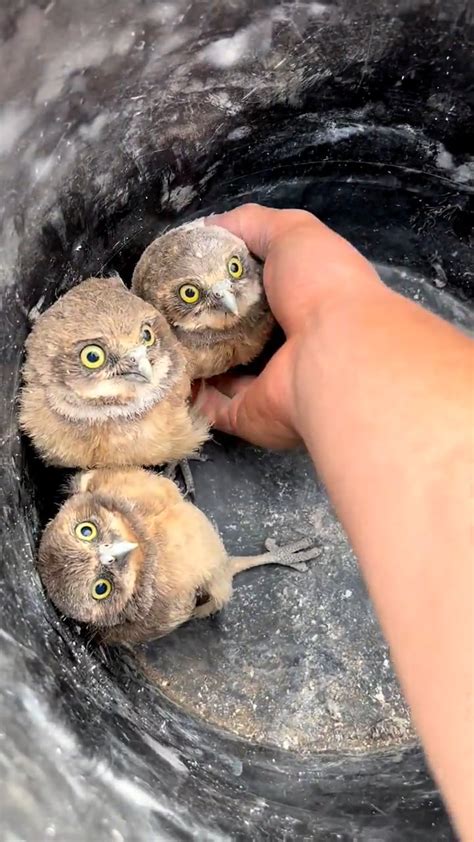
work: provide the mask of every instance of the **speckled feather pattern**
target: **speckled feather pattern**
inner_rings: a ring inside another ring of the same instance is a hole
[[[166,635],[193,616],[205,616],[218,610],[228,601],[232,592],[232,571],[230,562],[218,533],[203,513],[195,506],[184,499],[172,481],[148,471],[130,468],[94,470],[78,476],[73,485],[73,494],[46,529],[39,550],[39,571],[50,596],[64,613],[83,621],[87,619],[103,640],[110,643],[135,643]],[[127,567],[114,571],[115,585],[113,598],[97,604],[91,599],[87,584],[95,572],[96,558],[87,544],[84,548],[75,537],[71,525],[87,516],[96,522],[103,522],[104,502],[116,520],[115,529],[122,537],[138,542],[138,548],[132,553]],[[196,609],[196,591],[200,588],[210,595],[206,604]],[[76,560],[73,570],[68,560],[74,556]]]
[[[274,563],[304,571],[307,561],[319,555],[311,537],[280,547],[271,538],[265,542],[267,553],[253,556],[229,556],[217,531],[203,512],[185,499],[169,479],[141,468],[92,470],[77,476],[72,483],[72,494],[45,530],[39,547],[38,565],[41,577],[51,599],[63,613],[90,626],[104,642],[135,644],[167,635],[189,619],[205,617],[220,610],[231,598],[233,576],[249,568]],[[85,520],[96,523],[99,541],[126,541],[136,545],[124,561],[103,567],[94,544],[82,541],[75,535],[75,526]],[[91,587],[96,579],[104,575],[113,578],[111,598],[98,602],[91,598]]]
[[[266,300],[262,280],[262,266],[250,253],[242,240],[221,227],[204,223],[201,219],[172,230],[157,238],[146,249],[135,268],[132,284],[133,291],[155,306],[165,317],[171,326],[185,353],[191,378],[208,377],[223,373],[236,366],[247,364],[261,352],[273,329],[274,321]],[[242,260],[244,271],[243,278],[234,284],[239,310],[238,315],[197,307],[186,311],[179,299],[178,290],[181,283],[196,280],[205,291],[226,274],[226,260],[235,254]]]
[[[20,400],[20,424],[46,462],[59,466],[84,468],[114,465],[152,465],[181,459],[194,453],[208,437],[208,424],[189,406],[190,382],[185,370],[185,359],[163,318],[150,306],[127,291],[119,279],[90,279],[72,289],[38,319],[26,343],[27,356],[23,370],[24,384]],[[150,384],[116,384],[113,395],[90,397],[91,388],[82,371],[74,369],[78,355],[76,345],[88,341],[105,339],[119,349],[133,346],[143,321],[150,323],[156,335],[153,368],[159,380]]]

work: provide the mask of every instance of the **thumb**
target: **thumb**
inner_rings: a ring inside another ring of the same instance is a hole
[[[209,382],[204,382],[201,387],[195,405],[199,412],[205,415],[212,426],[224,433],[235,435],[255,443],[255,422],[252,418],[253,413],[249,413],[249,408],[252,404],[252,387],[256,377],[229,378],[221,384],[217,378],[213,381],[219,385]]]
[[[261,377],[239,377],[226,380],[223,386],[225,392],[210,383],[205,383],[200,391],[196,404],[199,411],[206,416],[211,425],[222,432],[239,437],[256,446],[277,450],[295,447],[301,442],[295,432],[281,421],[276,418],[262,388]]]

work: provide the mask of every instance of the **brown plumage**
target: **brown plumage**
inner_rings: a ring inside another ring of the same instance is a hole
[[[266,542],[272,551],[264,555],[245,558],[230,558],[217,532],[203,513],[191,503],[185,501],[174,484],[164,477],[142,469],[101,469],[80,474],[73,480],[72,494],[43,532],[38,555],[38,568],[46,590],[52,601],[63,614],[85,624],[106,643],[137,643],[166,635],[191,618],[203,617],[219,610],[232,597],[232,576],[241,571],[261,564],[274,563],[305,570],[305,561],[318,555],[310,540],[302,540],[292,546],[279,548],[274,542]]]
[[[251,255],[243,241],[221,227],[203,224],[202,219],[171,230],[154,240],[144,252],[135,269],[131,289],[162,312],[186,352],[191,378],[208,377],[223,373],[236,365],[248,363],[261,352],[274,326],[263,288],[261,264]]]
[[[107,279],[89,279],[73,288],[37,319],[26,343],[26,359],[23,370],[24,385],[20,397],[20,424],[44,459],[53,465],[82,468],[113,465],[154,465],[183,458],[195,452],[208,436],[208,424],[189,407],[190,382],[183,353],[163,317],[150,305],[128,291],[119,278]]]

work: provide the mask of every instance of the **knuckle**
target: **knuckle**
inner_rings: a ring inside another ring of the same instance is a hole
[[[287,212],[291,215],[291,221],[296,225],[311,223],[311,224],[315,222],[315,217],[311,212],[301,209],[295,209]]]
[[[241,213],[249,214],[250,213],[254,214],[260,210],[261,206],[254,202],[243,203],[239,208],[235,209]]]
[[[287,236],[293,236],[295,231],[301,230],[307,233],[309,227],[313,227],[317,221],[315,216],[308,211],[296,209],[280,210],[281,215],[275,227],[272,242],[277,239],[279,240]]]

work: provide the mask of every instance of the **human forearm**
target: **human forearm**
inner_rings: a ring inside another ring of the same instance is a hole
[[[230,378],[202,389],[201,405],[215,427],[267,448],[287,448],[304,439],[358,556],[428,756],[464,838],[474,840],[472,823],[474,730],[472,705],[473,629],[473,549],[469,527],[473,449],[473,362],[470,341],[449,325],[385,288],[371,265],[350,244],[311,215],[295,210],[278,211],[257,206],[244,206],[214,220],[244,239],[251,250],[264,260],[264,283],[270,306],[287,338],[258,377]]]
[[[372,287],[356,297],[345,297],[321,312],[299,341],[295,381],[294,424],[309,449],[358,556],[431,763],[467,839],[469,820],[465,808],[472,797],[473,735],[472,731],[473,593],[473,563],[472,536],[469,530],[473,452],[472,397],[473,360],[471,342],[449,325],[381,286]]]

